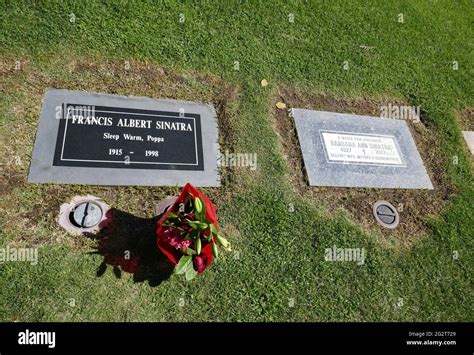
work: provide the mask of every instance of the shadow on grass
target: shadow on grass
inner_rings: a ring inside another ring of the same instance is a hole
[[[137,217],[131,214],[115,209],[110,209],[107,213],[107,220],[100,225],[100,231],[94,234],[89,232],[85,236],[97,242],[96,250],[90,253],[103,255],[104,259],[97,269],[97,276],[100,277],[106,272],[108,266],[112,266],[114,274],[117,278],[121,277],[123,271],[133,274],[133,278],[134,282],[143,282],[147,281],[151,287],[157,286],[170,277],[173,272],[174,266],[156,246],[156,223],[160,216],[149,219]]]

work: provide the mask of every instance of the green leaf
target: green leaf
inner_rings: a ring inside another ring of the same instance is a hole
[[[218,249],[217,245],[213,242],[212,243],[212,253],[215,258],[218,258]]]
[[[191,255],[196,254],[196,251],[193,249],[189,247],[186,248],[186,253],[187,255]]]
[[[194,202],[195,210],[197,214],[201,214],[203,206],[202,200],[198,197],[194,199]]]
[[[203,222],[198,222],[197,224],[199,229],[204,230],[208,228],[208,224]]]
[[[198,237],[195,242],[196,254],[199,255],[201,253],[202,243],[200,238]]]
[[[189,281],[195,278],[197,274],[197,271],[193,268],[195,267],[190,267],[192,268],[188,268],[185,274],[185,277],[187,281]]]
[[[202,209],[202,210],[200,218],[201,221],[207,221],[206,216],[206,207],[204,203],[203,202]]]
[[[198,224],[194,221],[189,221],[188,219],[187,224],[193,228],[193,229],[197,229],[198,228]]]
[[[210,229],[213,234],[217,236],[218,234],[218,232],[214,224],[212,223],[210,224],[209,225]]]
[[[192,259],[190,255],[185,255],[183,256],[182,256],[177,265],[175,270],[176,274],[182,274],[186,272],[189,269],[190,265],[192,269]]]
[[[222,235],[218,234],[216,237],[217,242],[225,249],[228,251],[231,251],[231,246],[230,242],[227,241]]]

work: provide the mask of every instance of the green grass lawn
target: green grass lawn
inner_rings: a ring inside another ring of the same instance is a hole
[[[21,262],[0,263],[0,321],[453,321],[474,321],[473,246],[474,225],[472,161],[463,142],[457,113],[473,107],[472,4],[467,1],[280,1],[204,2],[62,1],[27,2],[2,0],[0,7],[0,102],[2,183],[0,207],[0,246],[39,246],[38,265]],[[221,88],[224,82],[237,93],[225,108],[233,142],[220,142],[234,151],[258,153],[258,170],[223,171],[224,187],[204,190],[217,205],[219,221],[235,251],[225,255],[199,278],[188,283],[176,275],[155,288],[144,282],[135,283],[128,273],[117,279],[109,268],[102,277],[95,277],[101,256],[86,254],[92,243],[66,234],[54,221],[60,205],[76,194],[96,194],[118,209],[140,216],[153,217],[153,203],[179,188],[113,187],[30,185],[26,181],[42,96],[47,85],[106,92],[213,101]],[[279,86],[348,99],[381,96],[402,98],[412,105],[422,106],[424,125],[440,134],[439,146],[443,154],[438,156],[457,192],[439,216],[422,221],[429,232],[410,246],[399,246],[352,222],[345,213],[330,214],[312,199],[296,193],[288,179],[290,169],[281,152],[273,124],[273,113]],[[365,265],[348,262],[325,262],[324,249],[332,246],[367,249]],[[138,81],[120,85],[122,78],[107,74],[106,68],[121,65],[128,60]],[[184,75],[187,81],[181,85],[168,76],[164,86],[156,81],[156,75],[140,70],[146,66]],[[74,63],[90,63],[96,69],[78,70]],[[266,88],[259,84],[264,78],[270,83]],[[22,70],[12,69],[19,60]],[[210,77],[202,84],[200,77]]]

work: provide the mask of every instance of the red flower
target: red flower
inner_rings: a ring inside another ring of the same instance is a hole
[[[178,230],[174,228],[169,228],[164,231],[163,232],[163,236],[164,240],[176,249],[185,248],[189,247],[191,244],[191,240],[184,240],[181,236]]]
[[[184,201],[187,197],[191,197],[193,199],[200,197],[204,204],[206,211],[206,219],[215,225],[216,229],[218,229],[217,216],[216,217],[215,207],[211,201],[203,194],[192,185],[187,183],[173,205],[168,211],[163,214],[157,224],[157,244],[159,248],[172,263],[177,264],[182,256],[183,254],[181,250],[177,249],[168,242],[164,233],[166,228],[162,225],[171,212],[178,212],[180,203]],[[212,243],[207,242],[203,242],[202,248],[199,257],[202,262],[202,267],[194,267],[198,272],[202,272],[211,264],[213,259],[212,252]]]
[[[197,255],[194,255],[193,258],[193,265],[195,270],[199,273],[203,272],[205,268],[204,262],[202,257]]]

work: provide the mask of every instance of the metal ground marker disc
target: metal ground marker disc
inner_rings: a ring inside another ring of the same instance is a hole
[[[384,227],[392,229],[397,227],[399,223],[399,215],[397,210],[392,204],[387,201],[380,200],[376,202],[373,206],[373,214],[378,223]]]
[[[87,201],[88,202],[83,202],[74,207],[73,219],[76,225],[83,228],[90,228],[95,226],[101,221],[103,214],[101,207],[97,204],[93,202]]]

